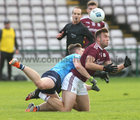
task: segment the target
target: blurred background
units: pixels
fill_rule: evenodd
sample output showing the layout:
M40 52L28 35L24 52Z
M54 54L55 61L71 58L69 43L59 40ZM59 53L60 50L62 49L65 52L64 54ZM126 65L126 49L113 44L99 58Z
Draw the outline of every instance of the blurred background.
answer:
M82 8L83 12L83 16L87 14L86 11L86 4L89 0L0 0L0 30L4 26L3 22L7 17L11 22L11 26L15 29L20 52L19 54L15 54L14 57L20 58L24 64L29 66L36 70L41 74L52 67L58 60L58 59L64 57L65 53L66 43L66 38L59 41L56 38L56 36L61 29L69 22L71 21L71 14L73 7L78 6ZM139 65L140 57L140 15L140 0L93 0L98 2L99 7L103 9L106 15L105 20L107 26L110 32L110 43L107 49L109 51L112 61L116 64L122 63L126 55L130 57L132 61L132 66L117 75L124 76L139 76L140 64ZM22 74L19 70L13 69L13 75ZM6 75L7 71L7 67L5 64L4 72ZM24 58L33 58L28 60ZM39 61L36 61L36 58L39 58ZM52 59L54 58L59 58L57 59Z

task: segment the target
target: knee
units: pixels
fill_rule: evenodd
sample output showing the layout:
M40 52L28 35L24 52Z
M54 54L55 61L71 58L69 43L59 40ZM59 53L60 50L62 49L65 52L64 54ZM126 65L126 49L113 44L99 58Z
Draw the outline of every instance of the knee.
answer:
M45 89L46 89L46 87L43 83L42 85L42 82L38 82L37 85L38 88L42 90Z
M36 86L40 89L44 90L47 89L51 89L55 87L55 84L53 80L49 78L41 78L38 82L37 80Z

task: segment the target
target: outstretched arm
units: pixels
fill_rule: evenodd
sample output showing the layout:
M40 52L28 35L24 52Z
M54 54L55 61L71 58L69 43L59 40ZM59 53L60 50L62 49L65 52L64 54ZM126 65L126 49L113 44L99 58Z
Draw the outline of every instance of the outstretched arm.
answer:
M130 66L131 64L131 60L126 56L123 64L121 64L117 65L118 70L115 72L117 73L124 69L125 68ZM108 61L104 64L110 64L112 62Z

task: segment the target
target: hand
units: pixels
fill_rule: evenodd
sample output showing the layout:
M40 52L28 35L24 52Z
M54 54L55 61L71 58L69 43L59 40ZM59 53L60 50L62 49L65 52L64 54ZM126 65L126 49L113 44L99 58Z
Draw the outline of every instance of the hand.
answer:
M64 31L63 31L56 36L57 39L61 38L64 33Z
M100 78L104 80L105 80L106 83L109 83L109 76L107 72L102 71L101 73L100 71Z
M124 63L124 67L127 67L131 65L131 61L126 55Z
M104 65L103 71L111 73L113 73L117 72L118 69L116 65L111 65L114 63L110 63L112 64L109 64L105 66Z
M97 84L97 82L92 76L88 79L93 85L92 86L92 90L99 91L100 91L100 90L96 84Z
M92 76L88 79L90 82L91 83L95 86L97 82Z

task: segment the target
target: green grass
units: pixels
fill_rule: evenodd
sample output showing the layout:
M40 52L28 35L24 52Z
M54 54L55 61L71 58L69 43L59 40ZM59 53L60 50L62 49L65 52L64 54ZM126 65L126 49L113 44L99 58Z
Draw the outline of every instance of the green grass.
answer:
M26 107L32 101L24 101L25 98L27 94L35 88L34 84L31 82L0 82L0 119L3 120L57 120L69 120L67 119L76 120L140 120L140 78L111 78L111 82L107 85L104 81L98 80L98 84L101 90L100 92L89 91L90 101L91 108L90 112L78 112L73 110L72 112L42 112L28 113L24 112ZM40 100L32 100L35 104L39 104L44 101Z

